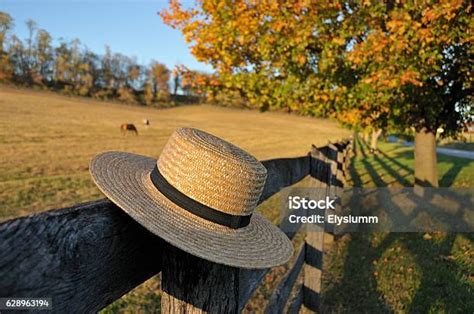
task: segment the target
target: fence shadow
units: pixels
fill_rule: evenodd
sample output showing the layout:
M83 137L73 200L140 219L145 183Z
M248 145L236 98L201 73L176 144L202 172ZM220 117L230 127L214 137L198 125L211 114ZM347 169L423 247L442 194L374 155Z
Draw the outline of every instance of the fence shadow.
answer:
M358 234L345 235L346 239L341 239L338 245L344 245L343 241L347 241L347 247L345 257L342 261L335 262L333 259L338 257L330 256L329 267L333 268L342 263L342 278L337 281L339 282L324 293L323 306L325 312L369 313L391 313L390 308L383 300L383 294L377 290L377 282L374 273L375 271L373 261L378 259L383 253L393 242L395 237L391 234L386 238L382 244L377 247L372 247L369 234L365 233L356 233Z
M444 156L438 156L438 161L445 163L450 163L450 167L442 176L439 181L439 185L442 186L448 187L453 185L456 179L462 170L466 167L474 163L474 161L466 159L460 158L448 158Z
M448 313L454 313L462 311L459 304L470 304L471 311L474 307L474 304L472 292L467 284L462 282L456 274L462 271L457 265L449 260L457 235L456 233L446 233L444 238L440 242L428 241L424 239L422 234L410 234L399 234L400 240L407 249L412 253L416 260L416 264L420 267L421 277L419 286L408 309L408 313L430 312L433 304L442 303L444 310ZM440 263L446 266L442 268L438 266Z
M349 169L353 185L353 186L358 187L366 186L372 182L374 186L388 186L392 185L403 186L408 186L412 184L409 178L413 171L408 166L404 165L381 150L378 150L376 154L367 154L368 148L367 143L360 139L356 139L361 156L353 159L351 168ZM355 171L355 162L363 164L364 171ZM365 182L362 178L367 175L371 178ZM386 175L382 175L385 171Z
M467 159L450 156L448 156L441 154L437 155L438 164L449 164L449 169L440 176L439 181L439 186L444 187L448 187L452 186L463 169L474 163L474 161ZM380 154L385 158L407 172L412 173L413 171L412 169L401 163L397 160L401 158L406 159L414 159L414 154L412 150L404 150L402 151L394 152L393 156L389 156L386 152L380 150Z
M459 237L464 237L472 243L474 237L468 233L394 233L371 232L346 234L338 245L331 253L330 260L331 268L339 269L336 275L329 274L325 280L338 282L335 284L327 283L328 288L324 293L323 304L325 312L404 312L413 313L428 312L441 308L448 312L462 312L474 308L472 289L464 278L462 273L466 274L466 269L454 261L452 255ZM357 159L359 167L355 166L354 159L349 169L352 186L363 187L368 183L363 181L364 175L368 175L375 186L381 187L391 184L386 178L390 177L401 186L409 186L413 184L408 178L412 173L411 169L394 158L413 158L412 152L394 152L393 157L382 151L372 159L381 167L376 167L366 159L373 157L365 152L363 143L359 142L358 148L361 153ZM463 168L469 165L470 161L455 161L440 180L441 186L450 186ZM411 265L410 272L417 272L412 276L406 276L398 270L402 266ZM408 296L411 302L401 301L402 295ZM382 176L379 170L385 172L388 176ZM393 202L389 206L398 207ZM381 267L379 263L387 263ZM400 174L407 171L406 175Z
M347 246L344 259L340 262L331 262L332 266L342 264L342 278L336 279L337 283L324 293L323 306L325 312L365 312L388 313L402 311L413 313L425 313L433 310L432 306L437 305L449 313L463 312L474 307L474 303L469 285L461 280L458 275L463 270L450 259L457 233L447 233L440 242L427 241L421 233L359 233L350 235ZM409 257L413 259L413 270L395 271L404 265L403 258ZM418 273L407 280L402 272L414 271ZM401 296L409 294L412 301L404 305ZM384 237L381 243L373 246L374 237ZM385 263L385 270L377 269L376 265ZM387 286L392 286L401 289L391 288L386 292ZM402 248L400 252L395 254L398 248ZM325 280L332 280L331 276Z

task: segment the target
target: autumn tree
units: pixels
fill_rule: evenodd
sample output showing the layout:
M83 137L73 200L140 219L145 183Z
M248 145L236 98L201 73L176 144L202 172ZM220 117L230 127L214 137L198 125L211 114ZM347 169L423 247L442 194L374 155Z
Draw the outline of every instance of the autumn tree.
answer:
M153 93L152 82L148 79L144 82L143 87L143 100L146 106L147 105L152 105L154 100L154 95Z
M198 71L194 71L190 69L183 65L176 68L181 78L181 87L186 95L204 95L208 86L208 82L207 75Z
M149 75L149 79L150 79L155 100L168 100L170 95L169 87L170 73L169 69L165 65L155 61L153 61L150 66Z
M134 58L130 58L128 63L127 65L126 86L131 89L137 89L140 87L142 78L142 74L143 70L141 66L137 64L136 60Z
M37 29L36 23L33 20L29 19L26 23L28 31L28 36L24 43L15 35L11 36L8 52L8 57L10 64L13 69L12 73L15 81L30 85L34 83L40 83L41 79L36 71L36 67L35 42L35 36Z
M54 55L53 57L52 39L50 35L46 30L40 29L36 35L36 41L34 54L36 60L35 64L36 66L35 73L39 73L39 77L42 83L49 83L52 79L53 65Z
M328 35L329 21L339 23L337 19L341 6L337 3L294 1L283 2L273 1L240 1L231 2L199 1L195 7L183 8L178 1L170 1L170 9L160 12L164 22L182 31L187 42L192 44L191 51L199 61L207 62L215 68L223 86L227 90L246 98L250 106L259 107L263 110L272 109L281 109L300 112L304 114L316 114L323 115L328 113L326 103L334 100L333 85L324 78L335 68L334 63L337 52L330 47L337 45L332 42L332 36Z
M139 76L139 69L136 64L136 60L122 54L117 53L113 55L112 70L114 76L115 88L117 91L119 99L125 102L131 103L135 101L135 97L133 89L134 82L138 80Z
M10 61L6 45L7 36L13 26L13 20L9 14L4 12L0 12L0 81L9 79L12 74L12 70L10 65Z
M59 45L59 46L55 48L55 57L53 69L53 77L55 84L59 87L68 84L70 75L69 72L71 56L70 50L67 43L63 41Z
M175 66L172 71L173 89L173 94L175 94L176 95L181 85L181 77L180 73L179 66Z
M191 43L191 51L198 60L211 64L217 71L225 89L239 92L250 103L263 109L284 108L304 114L336 116L346 122L350 121L349 113L356 117L351 126L366 125L379 129L393 127L404 131L415 128L415 175L416 183L437 186L435 140L436 129L441 126L449 135L459 131L468 117L467 111L472 101L472 35L468 32L472 23L472 5L467 1L356 1L352 2L336 1L237 1L229 2L206 0L197 1L195 6L182 7L178 1L172 0L168 9L160 13L164 22L182 31L187 42Z
M109 46L106 46L105 49L106 50L104 55L102 56L101 61L101 80L102 90L108 91L110 94L114 84L114 78L112 66L113 60L113 54Z
M83 52L83 62L87 67L89 78L92 85L90 91L91 95L94 95L98 90L102 89L101 80L101 70L100 63L101 65L101 60L100 56L86 48Z
M24 79L28 84L37 83L41 83L41 78L37 70L37 63L35 47L35 41L37 30L37 23L31 19L26 20L26 25L28 29L28 36L26 40L26 44L24 52L23 60L24 72Z
M13 20L9 14L5 12L0 12L0 51L4 53L6 52L5 45L4 47L7 38L8 32L12 29L13 25Z
M410 1L402 3L373 1L354 6L353 15L347 20L349 25L358 30L360 40L354 40L352 49L346 54L348 63L358 76L357 82L350 91L358 90L361 97L370 101L369 111L386 111L393 126L405 131L415 129L415 180L418 185L438 186L436 166L436 130L443 127L447 136L456 135L472 117L468 114L472 104L472 82L473 78L472 39L469 30L473 23L471 3L461 1L422 2Z
M9 43L8 52L8 59L10 64L12 68L11 72L13 77L13 81L18 82L24 83L28 73L25 61L25 48L23 43L16 35L12 35Z
M201 71L192 70L183 65L181 65L175 68L178 72L181 79L180 84L181 89L185 95L192 96L196 96L201 100L212 104L216 104L222 106L233 106L242 107L244 104L240 102L240 96L233 94L233 91L226 90L222 88L222 82L215 73L208 73Z
M112 82L111 87L112 87L114 91L116 91L125 84L126 78L126 74L127 70L125 65L126 61L125 56L119 53L113 53L110 60L110 69L112 77Z
M73 93L84 96L90 95L92 88L93 90L94 79L92 75L91 68L94 65L85 57L89 56L83 51L87 51L82 46L79 40L76 39L70 42L61 42L59 46L55 50L54 76L55 84L66 92L69 93Z

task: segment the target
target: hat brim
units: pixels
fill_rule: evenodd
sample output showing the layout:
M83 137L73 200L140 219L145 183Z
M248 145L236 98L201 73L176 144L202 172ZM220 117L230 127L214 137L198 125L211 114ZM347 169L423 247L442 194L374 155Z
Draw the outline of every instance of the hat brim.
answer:
M135 154L122 152L106 152L97 156L91 161L90 170L93 180L102 192L113 202L135 220L151 232L173 245L191 254L210 261L235 267L244 268L267 268L286 263L293 254L293 247L288 237L269 221L257 213L253 213L249 226L237 229L231 229L208 221L193 214L171 202L151 184L150 174L156 164L156 159Z

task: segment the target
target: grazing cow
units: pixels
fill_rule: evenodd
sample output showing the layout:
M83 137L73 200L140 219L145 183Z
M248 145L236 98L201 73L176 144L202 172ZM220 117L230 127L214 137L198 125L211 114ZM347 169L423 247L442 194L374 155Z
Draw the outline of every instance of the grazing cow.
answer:
M147 119L143 119L143 123L145 126L149 126L150 125L150 121Z
M124 134L125 135L128 131L133 132L136 134L134 135L138 135L138 133L137 129L134 124L128 123L126 124L122 124L120 127L122 134Z

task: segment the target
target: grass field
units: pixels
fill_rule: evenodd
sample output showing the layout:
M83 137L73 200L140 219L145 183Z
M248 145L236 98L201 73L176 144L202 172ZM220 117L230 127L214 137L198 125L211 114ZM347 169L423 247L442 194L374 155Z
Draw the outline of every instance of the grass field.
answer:
M347 234L337 241L327 257L326 264L327 269L323 281L323 300L326 312L347 313L372 312L383 313L474 313L474 238L471 233L387 233L359 233ZM359 152L351 167L351 186L367 187L386 186L397 187L413 185L413 149L399 144L380 143L381 152L375 156L367 154L368 150L364 145L359 145ZM448 156L438 155L438 171L441 187L474 187L474 161Z
M365 145L359 145L359 154L358 158L354 159L353 168L351 168L352 185L360 187L373 187L377 186L400 187L413 186L414 182L413 168L414 156L413 147L409 147L399 144L381 142L383 143L379 143L380 153L372 156ZM438 167L437 166L440 187L445 187L468 188L474 187L474 160L465 159L439 154L437 155Z
M340 128L334 123L329 121L280 113L267 113L202 105L179 107L163 110L95 101L83 98L71 98L52 93L13 89L0 84L0 221L52 208L57 208L102 197L97 188L93 185L88 172L89 161L95 154L109 150L127 151L157 157L170 134L178 127L196 127L224 138L248 151L260 159L305 155L309 151L311 143L325 145L329 139L336 140L349 135L348 131ZM138 127L139 136L129 135L123 136L119 130L120 123L133 123ZM143 117L149 119L152 123L147 129L142 124Z

